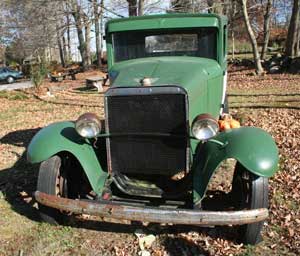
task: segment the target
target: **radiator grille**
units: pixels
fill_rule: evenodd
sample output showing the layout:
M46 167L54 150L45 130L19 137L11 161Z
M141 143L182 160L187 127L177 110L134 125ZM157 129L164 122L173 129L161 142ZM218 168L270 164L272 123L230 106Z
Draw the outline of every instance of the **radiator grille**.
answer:
M187 142L186 95L182 93L174 94L157 94L152 92L151 94L137 95L127 95L106 97L107 128L112 135L108 140L108 158L111 162L111 168L113 172L132 173L159 174L170 175L186 169L187 161Z

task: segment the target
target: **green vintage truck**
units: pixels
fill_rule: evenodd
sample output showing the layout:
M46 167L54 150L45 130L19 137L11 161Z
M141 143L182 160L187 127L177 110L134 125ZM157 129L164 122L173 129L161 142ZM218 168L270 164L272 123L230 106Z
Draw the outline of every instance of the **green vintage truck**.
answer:
M27 153L28 161L32 163L41 163L35 196L43 220L56 224L65 213L79 214L84 213L106 217L158 223L167 223L209 226L228 225L238 225L241 241L250 244L256 244L260 239L260 232L264 221L268 215L268 178L276 171L278 163L278 150L271 136L263 130L253 127L243 127L220 131L218 121L226 106L226 80L227 18L212 14L167 14L119 19L108 21L106 28L106 37L110 86L104 96L105 120L100 120L96 113L86 113L74 121L54 123L40 130L31 141ZM229 157L237 160L232 181L232 190L223 197L227 200L227 207L220 209L220 200L211 208L205 204L208 184L220 164Z

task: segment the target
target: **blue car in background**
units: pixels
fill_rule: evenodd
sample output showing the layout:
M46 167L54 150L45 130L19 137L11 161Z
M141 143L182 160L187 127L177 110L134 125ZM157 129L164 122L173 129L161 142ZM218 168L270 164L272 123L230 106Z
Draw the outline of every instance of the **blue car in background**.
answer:
M8 83L12 83L19 79L23 77L23 73L19 71L13 70L7 67L4 67L0 68L0 81L6 81Z

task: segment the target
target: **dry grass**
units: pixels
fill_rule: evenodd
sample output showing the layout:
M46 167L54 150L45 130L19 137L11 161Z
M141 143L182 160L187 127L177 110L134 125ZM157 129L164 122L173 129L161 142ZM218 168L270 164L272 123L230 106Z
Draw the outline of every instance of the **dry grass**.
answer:
M39 99L32 95L32 90L25 93L14 92L0 96L0 171L0 255L137 255L139 249L136 238L133 234L135 230L142 226L131 226L124 222L111 223L95 221L87 216L80 219L72 219L64 226L54 227L40 222L31 192L35 191L38 166L29 165L25 158L25 150L31 138L42 127L55 121L76 119L80 114L90 110L103 116L103 95L98 93L84 90L84 78L85 74L81 74L78 81L67 81L60 83L46 83L45 87L51 87L51 91L54 97L45 97L45 89L39 92ZM245 125L254 125L264 128L272 134L280 148L281 160L280 172L270 181L271 216L264 230L264 242L256 247L246 247L237 243L235 232L228 228L211 229L207 228L201 229L197 227L161 226L153 225L144 229L148 232L155 233L157 240L151 250L152 255L291 255L299 255L300 251L299 226L299 178L299 138L299 125L300 121L299 110L274 108L268 109L232 109L234 115L241 119ZM300 93L300 76L277 75L258 78L249 75L245 72L235 71L230 74L229 93L270 93L279 92ZM236 104L257 103L257 97L241 96L231 96L230 101ZM289 102L300 100L298 96L284 96L280 97L272 96L275 102L282 100ZM259 104L268 104L270 98L262 95L259 100ZM231 165L227 162L224 168L229 170ZM221 187L231 186L229 182ZM19 98L20 94L27 96Z

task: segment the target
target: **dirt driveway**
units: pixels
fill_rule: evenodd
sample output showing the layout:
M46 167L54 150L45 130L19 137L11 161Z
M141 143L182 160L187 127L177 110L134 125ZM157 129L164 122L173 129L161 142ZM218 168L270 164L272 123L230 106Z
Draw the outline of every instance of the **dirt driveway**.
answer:
M0 91L6 90L8 91L20 89L25 89L33 87L33 85L32 81L18 81L20 82L16 82L11 84L0 84Z

